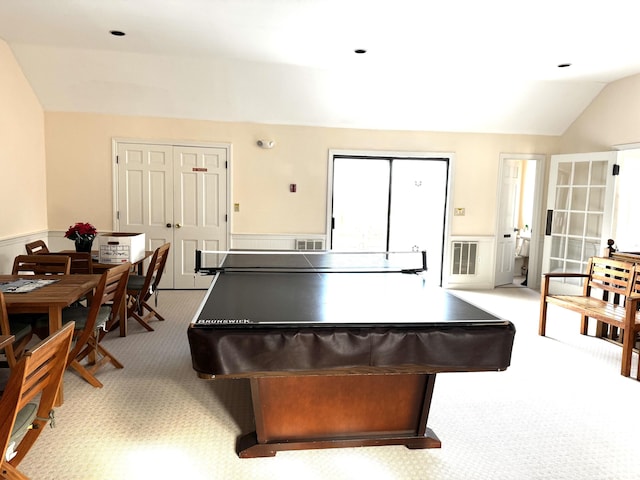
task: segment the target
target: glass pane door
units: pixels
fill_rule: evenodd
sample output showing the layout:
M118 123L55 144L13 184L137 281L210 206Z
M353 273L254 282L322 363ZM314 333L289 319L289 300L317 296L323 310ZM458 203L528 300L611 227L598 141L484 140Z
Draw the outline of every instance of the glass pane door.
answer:
M427 251L428 270L426 276L433 279L433 285L441 284L440 272L441 273L447 182L447 161L429 160L431 161L400 159L392 162L390 225L389 251Z
M434 285L442 285L442 259L444 243L448 179L448 160L439 158L412 159L406 158L364 157L333 157L332 219L331 249L335 251L406 252L427 250L428 277Z
M611 221L613 206L614 182L613 169L617 156L617 152L603 152L598 153L562 155L552 156L547 212L547 224L543 262L543 272L566 272L583 273L590 257L602 255L607 240L611 235ZM556 281L555 292L577 293L583 284L580 278L569 278Z
M387 250L387 233L388 215L390 162L383 160L379 160L348 158L336 158L334 162L333 179L333 217L334 221L332 237L331 249L337 251L364 251L383 252Z

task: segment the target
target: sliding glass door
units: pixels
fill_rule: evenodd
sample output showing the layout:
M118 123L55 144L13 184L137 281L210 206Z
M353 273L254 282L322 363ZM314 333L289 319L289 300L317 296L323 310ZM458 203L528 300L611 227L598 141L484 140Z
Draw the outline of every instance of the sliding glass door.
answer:
M407 158L335 156L333 160L333 184L331 249L338 251L417 251L426 250L429 270L428 275L436 284L440 285L442 276L442 260L445 232L445 214L447 198L448 172L449 164L448 159L432 158Z

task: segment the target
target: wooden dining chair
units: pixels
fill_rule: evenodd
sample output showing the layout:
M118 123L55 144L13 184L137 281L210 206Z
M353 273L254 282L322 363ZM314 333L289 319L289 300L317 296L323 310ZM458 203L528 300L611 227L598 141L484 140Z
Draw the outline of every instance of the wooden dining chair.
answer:
M146 330L150 331L154 330L148 322L154 317L161 321L165 320L148 302L152 295L155 295L155 307L157 307L157 293L159 284L167 261L170 248L170 243L166 243L155 250L148 267L146 275L130 275L127 287L127 318L132 317L142 325Z
M0 333L3 335L13 335L15 339L13 343L4 348L4 353L7 365L13 370L17 362L22 356L28 344L34 335L29 317L16 316L16 318L10 318L7 312L6 303L4 294L0 291Z
M16 469L35 442L40 434L53 417L53 407L62 380L73 332L73 324L68 324L27 351L12 370L5 389L0 400L0 444L2 448L1 455L0 478L28 480L28 477Z
M70 267L70 274L93 274L93 260L90 252L56 252L54 253L50 253L47 255L64 256L69 257L71 262Z
M70 274L71 262L70 257L63 255L49 255L38 254L34 255L19 255L15 257L12 272L13 275L28 274L36 274L40 275L51 274Z
M43 240L36 240L25 245L26 251L29 255L49 253L49 250L46 244Z
M124 299L127 281L131 267L131 263L124 263L105 271L101 276L100 280L94 292L89 306L75 305L64 309L62 313L63 324L70 322L75 323L74 344L69 354L66 366L76 371L82 378L98 389L104 385L95 376L96 371L104 365L110 363L117 368L123 368L122 364L108 351L100 343L101 333L109 322L119 314L121 303ZM34 331L41 337L48 328L48 319L42 318L35 323Z

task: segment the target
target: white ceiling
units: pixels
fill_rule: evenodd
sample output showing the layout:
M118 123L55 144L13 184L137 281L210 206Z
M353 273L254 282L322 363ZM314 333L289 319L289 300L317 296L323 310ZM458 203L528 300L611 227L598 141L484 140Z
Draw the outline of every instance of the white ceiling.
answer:
M640 3L636 0L384 0L1 0L0 5L0 37L8 43L46 111L88 112L282 124L357 128L538 134L561 135L609 82L640 72ZM125 37L111 36L110 30L125 31ZM366 55L354 54L357 48L367 49ZM557 68L557 64L572 63L568 68Z

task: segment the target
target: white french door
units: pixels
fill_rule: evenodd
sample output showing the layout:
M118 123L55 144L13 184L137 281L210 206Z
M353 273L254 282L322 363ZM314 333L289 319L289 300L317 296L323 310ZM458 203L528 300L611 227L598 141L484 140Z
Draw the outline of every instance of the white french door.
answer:
M195 260L195 250L226 250L228 242L227 212L227 182L228 148L221 147L184 146L117 142L117 226L119 231L145 233L148 249L154 249L166 242L171 242L171 251L160 288L190 289L195 288L207 288L212 278L194 275Z
M590 257L602 255L607 239L611 237L618 152L599 152L595 153L554 155L551 159L542 272L584 272ZM550 288L554 293L576 294L580 292L582 283L580 279L571 278L563 280L553 280Z

